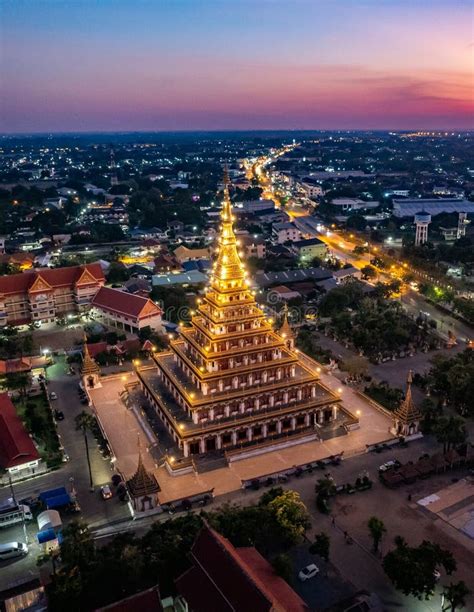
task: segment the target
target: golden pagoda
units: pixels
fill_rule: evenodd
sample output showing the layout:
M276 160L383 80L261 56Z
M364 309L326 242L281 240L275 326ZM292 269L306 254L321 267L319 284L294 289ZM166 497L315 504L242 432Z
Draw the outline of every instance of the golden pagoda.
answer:
M154 366L137 368L137 375L144 393L166 426L176 446L185 457L210 453L225 454L250 450L253 446L265 446L269 451L276 447L319 438L325 427L341 425L349 416L343 411L339 412L340 398L320 382L316 363L295 349L293 336L286 317L282 334L273 330L272 322L258 305L239 252L239 245L233 230L233 217L226 172L218 248L207 288L189 325L180 327L178 338L170 342L170 350L153 354Z
M410 370L407 377L407 388L404 400L401 403L399 407L394 410L394 430L397 435L405 436L414 434L418 432L423 413L415 406L412 396L411 385L412 385L413 375L412 371Z
M84 333L83 354L83 360L81 368L81 377L82 377L84 386L91 388L98 386L100 382L100 367L91 356L89 351L87 342L87 338Z

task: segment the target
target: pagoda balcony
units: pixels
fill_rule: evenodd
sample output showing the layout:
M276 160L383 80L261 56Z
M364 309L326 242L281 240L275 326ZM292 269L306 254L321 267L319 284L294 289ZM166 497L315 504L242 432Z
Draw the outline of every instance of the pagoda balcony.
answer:
M225 339L234 339L243 338L254 335L258 333L263 333L273 331L271 325L265 322L260 327L251 327L245 330L238 330L231 332L227 331L216 335L203 325L202 324L201 320L198 319L193 321L193 326L210 339L215 341ZM227 325L224 321L220 324Z
M253 311L247 314L242 314L231 316L226 315L220 318L218 317L214 317L212 313L210 308L203 304L199 309L199 311L203 316L207 318L215 324L219 324L237 321L235 322L250 320L254 320L260 318L265 318L265 314L259 309L255 307ZM198 314L191 319L194 321L200 318Z
M248 372L277 367L289 365L297 363L297 358L293 356L285 357L278 359L274 359L270 358L265 361L257 361L244 365L222 370L218 370L210 372L206 370L202 371L192 360L190 356L174 342L173 348L176 353L193 371L200 380L206 381L223 378L230 376L234 376Z
M239 305L246 306L251 305L256 303L254 296L249 296L248 299L241 299L231 302L225 302L225 303L213 298L217 294L213 291L208 293L203 299L203 303L208 302L215 307L220 309L224 308L235 307Z
M181 439L191 438L197 435L223 431L252 425L259 421L266 422L284 417L296 416L300 413L305 414L312 410L327 409L341 400L333 395L327 395L302 402L263 408L250 412L240 413L202 422L194 423L186 411L180 406L169 390L165 389L163 383L152 370L143 368L137 372L138 377L152 399L162 411ZM308 426L302 425L296 425L295 431ZM281 433L288 433L288 428Z
M155 357L155 362L165 377L167 377L192 410L198 410L204 406L208 407L212 404L227 404L231 401L237 399L244 399L267 392L289 390L307 383L315 383L331 401L338 401L337 396L331 391L320 383L318 379L306 369L297 364L295 375L288 379L242 386L237 389L232 389L210 393L206 395L190 381L186 377L184 373L174 361L172 353L162 353ZM316 396L316 401L320 398Z
M205 360L212 360L221 357L242 355L251 352L265 349L284 348L284 341L273 332L271 335L273 341L266 342L259 344L248 343L248 344L240 348L239 346L217 351L206 351L204 347L193 337L195 330L190 328L181 331L181 335L187 339ZM226 338L221 337L214 341L226 342ZM181 342L179 339L171 343L173 347L177 342Z

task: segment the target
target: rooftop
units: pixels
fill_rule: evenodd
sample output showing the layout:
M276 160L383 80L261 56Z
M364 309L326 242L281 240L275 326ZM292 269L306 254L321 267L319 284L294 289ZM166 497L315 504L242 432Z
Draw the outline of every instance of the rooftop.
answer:
M33 442L17 414L14 405L6 392L0 395L0 467L6 469L25 464L39 459L39 454Z

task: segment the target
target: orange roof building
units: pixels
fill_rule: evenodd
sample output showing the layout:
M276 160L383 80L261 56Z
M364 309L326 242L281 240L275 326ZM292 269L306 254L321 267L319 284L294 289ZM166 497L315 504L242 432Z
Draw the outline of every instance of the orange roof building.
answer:
M0 326L27 324L33 322L53 322L55 318L82 311L88 308L93 297L105 281L102 269L99 263L51 269L28 270L22 273L0 277Z
M152 300L117 289L105 287L101 287L91 302L94 317L108 325L111 325L132 332L136 332L143 328L148 327L157 331L162 331L162 321L161 317L162 311Z
M236 548L224 537L206 525L199 533L191 551L192 567L176 580L177 590L193 612L233 612L239 610L248 610L254 612L306 612L308 607L295 591L277 574L267 560L253 547L242 547Z
M37 450L31 438L17 414L14 406L7 393L0 393L0 467L11 473L27 468L37 467L40 458Z

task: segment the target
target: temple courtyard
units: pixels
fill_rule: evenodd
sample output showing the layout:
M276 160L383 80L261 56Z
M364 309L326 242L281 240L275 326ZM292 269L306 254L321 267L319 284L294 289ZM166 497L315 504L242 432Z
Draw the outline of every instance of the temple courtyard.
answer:
M102 378L100 387L89 390L95 411L113 452L115 469L129 479L136 470L140 444L145 467L155 474L160 486L159 501L163 504L213 490L215 496L225 495L242 488L242 482L289 470L295 466L312 462L342 453L345 458L365 452L368 445L384 442L394 437L390 432L392 421L389 415L373 402L353 389L342 385L335 376L321 372L321 381L341 397L344 406L359 419L360 427L343 435L321 440L310 440L293 446L281 447L244 458L236 458L227 465L212 466L212 461L208 462L210 468L179 475L171 475L164 463L164 457L173 453L172 443L166 430L138 391L136 374L130 373Z

